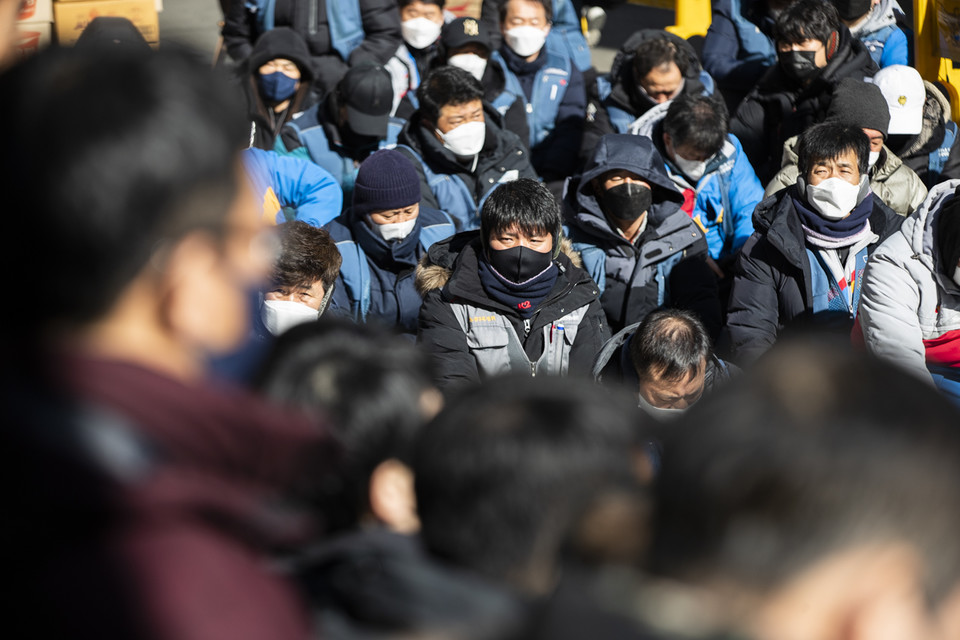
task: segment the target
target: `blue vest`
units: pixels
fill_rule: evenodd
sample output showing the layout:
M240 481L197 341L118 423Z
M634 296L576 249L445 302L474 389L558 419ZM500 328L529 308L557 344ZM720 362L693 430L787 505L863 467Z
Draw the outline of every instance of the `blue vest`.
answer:
M365 322L369 311L371 299L371 279L370 268L365 254L359 243L351 238L337 242L336 245L342 257L340 273L347 295L351 302L351 313L356 321ZM453 224L447 221L422 226L420 230L419 243L425 253L432 244L452 236L456 231Z
M853 319L856 315L859 302L863 270L866 265L868 254L868 247L863 247L856 256L855 276L849 306L847 300L846 293L840 289L832 274L823 262L819 252L806 247L807 258L810 267L811 287L813 299L813 314L824 312L847 312Z
M325 4L327 21L330 32L331 44L346 62L352 52L363 42L365 35L363 28L359 0L326 0ZM275 25L275 12L276 0L247 0L246 5L248 10L256 15L256 20L260 33L273 29ZM316 24L316 0L310 0L310 24Z
M422 168L428 184L438 203L438 208L446 212L456 220L458 229L462 231L467 230L478 229L480 225L478 212L485 196L478 205L474 200L473 194L461 178L455 174L435 173L415 150L405 145L396 145L412 154Z
M591 54L583 33L580 19L571 0L553 0L553 24L547 36L547 44L556 47L558 51L565 52L579 71L584 72L591 68L592 64Z
M526 117L529 129L529 145L531 149L545 140L555 127L560 105L570 84L571 62L569 58L557 52L547 43L541 52L547 55L547 62L535 75L532 99L528 101L518 78L507 66L497 51L490 56L500 62L505 74L505 89L524 101Z
M605 288L606 280L606 264L608 257L604 249L591 244L579 242L572 242L572 248L580 254L583 267L591 276L598 286L601 296ZM656 264L653 278L657 284L657 306L661 306L670 301L669 276L672 268L684 258L684 251L678 251ZM626 286L631 287L643 286L646 282L628 282Z
M777 59L776 50L771 39L760 30L758 26L743 16L741 9L741 0L731 0L731 15L740 44L740 50L748 54L740 59L746 61L761 60L770 65L774 64Z
M940 146L929 154L928 163L928 169L931 174L935 174L935 179L938 179L949 157L951 149L957 137L958 125L951 120L947 120L945 128L945 134L944 139Z
M873 61L880 67L886 41L895 28L895 25L888 25L878 30L868 34L864 34L860 39L868 50Z

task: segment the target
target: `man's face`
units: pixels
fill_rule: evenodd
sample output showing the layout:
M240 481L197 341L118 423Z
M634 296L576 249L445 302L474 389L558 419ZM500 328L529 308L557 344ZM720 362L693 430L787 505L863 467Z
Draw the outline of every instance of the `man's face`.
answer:
M815 39L807 39L800 43L793 44L783 43L778 43L777 49L782 52L793 51L806 51L815 53L814 60L815 65L819 68L823 68L827 66L826 48L823 42Z
M683 76L678 66L673 62L668 62L650 70L639 82L648 97L657 104L663 103L676 97L682 89L683 83Z
M706 359L704 359L695 373L686 375L678 381L665 381L659 378L655 373L641 380L639 387L639 393L644 399L656 408L667 409L687 409L699 400L703 393L705 384Z
M884 136L880 131L868 128L863 128L863 132L867 135L870 143L870 152L880 152L884 143Z
M317 280L308 287L278 287L264 294L264 300L278 300L296 302L302 304L319 311L325 292L322 280Z
M553 250L553 238L551 234L544 232L534 232L530 233L519 230L515 225L508 229L497 232L492 232L489 239L490 248L494 250L503 250L521 246L542 253L547 253Z
M282 58L275 58L265 63L259 67L258 72L262 75L268 75L279 71L290 78L300 81L301 73L299 67L293 61Z
M468 122L484 122L484 117L482 103L479 98L473 101L457 105L445 105L440 108L439 115L437 120L436 127L441 133L445 134L459 126Z
M644 180L638 175L629 171L620 169L604 173L599 179L599 186L605 191L617 186L624 184L632 183L639 184L648 188L651 188L650 184Z
M508 0L506 13L504 21L501 25L502 32L515 28L525 26L535 27L549 32L548 18L546 15L543 5L538 2L527 0Z
M827 179L836 177L844 180L853 185L859 185L861 179L856 153L851 149L849 149L836 158L819 160L811 164L806 179L809 185L817 185Z
M417 18L425 18L439 25L443 25L443 12L441 8L435 4L414 1L405 7L400 11L401 21L403 22Z
M689 143L675 145L669 134L663 133L666 150L674 161L678 155L685 160L696 162L703 162L709 159L712 155L698 149Z
M375 211L369 214L372 222L379 225L402 223L416 218L419 213L419 203L414 204L406 207L396 209Z

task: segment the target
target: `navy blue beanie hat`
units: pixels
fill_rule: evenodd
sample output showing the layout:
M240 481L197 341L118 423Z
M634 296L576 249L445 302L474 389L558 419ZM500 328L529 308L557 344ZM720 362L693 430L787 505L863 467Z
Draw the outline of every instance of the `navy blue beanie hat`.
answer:
M359 218L378 210L390 210L406 207L420 202L421 198L419 175L411 161L400 152L390 149L382 149L369 156L360 166L354 185L352 205L355 217Z

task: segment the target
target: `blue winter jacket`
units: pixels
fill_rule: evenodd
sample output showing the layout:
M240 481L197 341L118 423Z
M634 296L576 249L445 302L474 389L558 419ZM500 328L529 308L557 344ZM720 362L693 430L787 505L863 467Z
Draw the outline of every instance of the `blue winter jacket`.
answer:
M403 240L387 242L362 218L356 218L351 207L326 227L342 256L343 261L331 302L331 307L361 323L373 319L415 337L422 298L415 288L415 270L420 258L432 244L454 234L455 228L451 218L443 211L421 206L413 231Z
M721 89L745 95L756 83L767 69L777 62L776 50L770 35L774 22L765 12L766 3L761 0L714 0L712 8L712 21L704 40L701 59L705 69L714 79Z
M245 170L251 181L257 202L262 204L263 216L272 223L280 223L291 220L301 220L319 228L337 217L342 207L343 195L341 188L329 172L303 159L282 156L272 151L251 148L244 151L242 155Z
M907 36L897 25L897 16L903 16L903 12L896 0L880 0L879 4L873 6L869 16L861 23L850 30L852 35L860 40L866 47L875 63L881 68L893 65L909 65L909 48Z

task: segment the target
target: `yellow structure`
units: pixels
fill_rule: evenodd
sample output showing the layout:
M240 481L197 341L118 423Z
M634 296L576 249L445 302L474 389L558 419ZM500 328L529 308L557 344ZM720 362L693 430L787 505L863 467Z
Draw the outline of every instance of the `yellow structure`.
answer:
M940 31L938 23L938 2L934 0L914 0L914 17L915 67L926 80L933 82L939 80L948 90L954 121L960 116L960 70L955 69L952 61L942 57ZM955 11L957 3L947 0L947 4L954 5L949 8ZM948 32L947 37L958 35ZM678 0L681 4L687 0Z
M677 0L675 4L675 25L669 26L666 30L685 39L695 35L704 36L711 23L712 13L710 0Z

